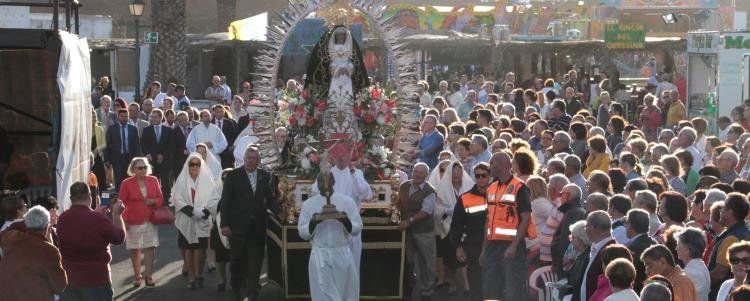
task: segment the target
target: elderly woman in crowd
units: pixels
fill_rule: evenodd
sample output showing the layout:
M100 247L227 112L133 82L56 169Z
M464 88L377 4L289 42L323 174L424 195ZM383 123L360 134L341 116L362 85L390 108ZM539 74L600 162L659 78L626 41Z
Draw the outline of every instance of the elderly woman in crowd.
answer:
M706 237L702 230L696 228L688 227L678 232L675 237L677 241L677 250L678 259L685 264L684 270L687 275L692 281L696 289L696 293L700 301L707 301L709 296L710 286L710 274L705 264L702 260L702 256L706 246Z
M576 255L572 261L564 262L565 275L558 275L562 278L567 278L567 283L560 291L560 300L565 295L572 295L571 300L580 300L580 286L585 282L584 275L585 271L589 262L589 257L591 242L586 233L586 220L581 220L569 226L569 228L571 235L571 243L572 249Z
M447 282L450 286L449 291L455 291L458 284L456 278L463 279L460 284L465 284L465 272L456 258L455 246L452 245L448 236L453 214L453 210L457 201L461 195L470 190L474 186L474 182L469 175L464 172L464 169L460 162L454 161L448 163L438 182L435 186L437 194L437 200L433 213L435 225L435 232L437 236L437 257L438 285ZM460 267L459 273L460 277L455 277L455 274ZM468 289L464 286L464 290Z
M741 241L731 245L728 250L728 257L731 267L733 278L729 279L722 283L717 295L716 301L724 301L729 300L728 297L731 291L741 286L745 283L747 276L747 272L750 267L750 242L746 241Z
M606 139L602 136L594 136L588 139L588 146L589 155L586 161L586 168L583 173L584 178L589 178L592 173L597 170L604 172L608 172L611 160L611 156L607 152L607 148Z
M135 157L130 163L128 169L129 178L122 181L119 193L119 198L125 206L123 217L126 227L126 247L130 252L134 275L133 286L140 287L142 279L146 281L146 286L154 286L155 282L152 277L155 249L159 244L157 229L150 221L152 211L163 205L163 197L161 187L157 178L151 175L151 167L146 157ZM141 276L141 252L144 256L145 272Z
M203 287L204 282L202 274L205 262L205 254L208 244L212 223L210 217L216 213L219 197L215 190L215 182L210 170L198 153L193 153L188 157L180 174L175 181L172 192L172 201L177 212L175 222L178 232L178 246L185 251L184 262L188 272L189 280L188 287L192 289L198 287Z

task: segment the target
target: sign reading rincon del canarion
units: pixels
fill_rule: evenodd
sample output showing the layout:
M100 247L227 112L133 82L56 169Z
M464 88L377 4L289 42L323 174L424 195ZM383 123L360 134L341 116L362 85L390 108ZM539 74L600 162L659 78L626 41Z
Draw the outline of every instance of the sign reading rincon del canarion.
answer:
M616 23L614 24L607 24L605 27L605 44L608 49L645 49L645 36L646 38L645 24L639 23Z

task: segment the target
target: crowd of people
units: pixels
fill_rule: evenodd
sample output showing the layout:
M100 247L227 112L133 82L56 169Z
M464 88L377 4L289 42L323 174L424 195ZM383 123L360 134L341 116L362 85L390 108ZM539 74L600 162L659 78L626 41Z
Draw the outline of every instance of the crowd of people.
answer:
M665 75L646 87L639 99L625 104L615 101L606 73L593 94L572 69L561 83L553 79L530 81L523 87L510 72L500 82L484 81L480 75L469 81L465 74L452 83L443 80L432 94L427 82L419 81L422 135L413 158L417 163L407 184L417 189L426 182L434 197L418 194L402 195L402 227L407 233L407 253L416 276L413 296L427 301L435 289L444 286L451 292L462 289L474 300L523 300L548 285L560 300L746 300L750 293L746 271L750 266L748 215L750 184L750 101L742 103L730 115L718 118L716 132L712 136L711 121L701 118L688 119L683 97ZM535 270L550 270L557 280L551 284L528 278Z
M748 270L750 266L750 208L750 102L746 102L716 121L716 136L712 135L712 121L701 118L688 119L681 93L666 79L649 86L641 99L626 106L613 100L614 90L606 76L592 94L573 69L559 82L553 79L517 83L514 73L508 73L502 82L484 81L481 76L440 82L435 90L422 80L418 82L422 136L410 158L416 163L397 192L401 214L399 228L405 232L411 300L430 300L435 291L464 292L470 300L524 300L538 292L532 288L550 286L561 300L749 300ZM220 103L205 111L192 108L182 85L153 82L141 103L112 98L108 79L102 79L94 92L92 119L92 174L87 182L70 186L71 207L58 217L55 198L26 201L15 195L2 198L3 225L0 234L0 276L19 285L0 291L0 300L26 299L31 291L43 300L112 300L109 244L124 244L131 253L134 287L158 285L153 266L160 235L151 220L157 208L172 204L188 289L204 287L204 270L218 268L218 292L231 286L235 297L259 300L259 276L265 247L266 211L280 214L272 174L258 168L260 156L253 144L252 121L244 108L252 101L250 82L243 82L241 92L234 95L220 76L214 76L205 96ZM311 292L329 294L325 281L350 283L339 287L342 296L357 296L349 275L358 275L360 263L362 222L355 209L372 196L360 169L350 162L350 150L332 150L332 181L314 184L314 190L333 194L334 201L348 211L345 217L323 223L318 215L325 199L311 198L300 221L301 236L312 241L317 262L337 263L346 272L337 276L310 264ZM528 277L538 269L548 269L558 280L549 284ZM279 150L287 150L288 131L280 127L274 135ZM117 192L104 207L99 192L113 188ZM99 212L109 207L112 220Z

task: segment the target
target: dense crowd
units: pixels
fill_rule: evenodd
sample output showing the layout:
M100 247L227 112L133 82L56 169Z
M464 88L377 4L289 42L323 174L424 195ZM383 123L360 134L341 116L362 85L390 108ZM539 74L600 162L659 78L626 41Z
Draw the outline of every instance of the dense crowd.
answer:
M750 101L732 109L732 116L720 116L713 131L712 120L688 117L679 89L664 75L625 104L613 100L618 88L610 85L606 75L592 91L573 69L558 80L553 79L518 82L512 72L497 82L461 76L453 82L441 81L435 90L425 81L418 82L422 135L411 158L416 163L399 191L402 230L406 232L409 275L406 279L414 299L428 300L439 288L451 293L463 291L472 300L523 300L549 287L560 300L749 300L750 286L745 284L750 263L750 229L748 225L750 182ZM205 267L219 269L219 292L231 285L237 297L258 298L258 279L264 247L265 211L280 211L273 197L273 176L257 167L260 160L246 107L252 100L251 83L243 82L239 93L233 94L220 75L214 77L204 96L218 104L205 111L192 108L183 85L153 82L141 103L115 98L107 77L99 81L92 98L92 172L88 183L75 183L70 189L72 206L58 217L55 198L27 200L14 196L2 198L3 230L0 234L0 281L19 284L0 291L0 300L28 299L31 292L39 296L33 300L112 300L108 244L124 244L131 253L134 286L154 286L153 261L159 242L153 215L158 208L173 204L179 245L184 259L183 270L189 289L202 288ZM289 151L288 131L280 127L274 135L280 154ZM348 176L349 158L344 156L336 162ZM290 80L281 90L300 90L302 85ZM112 189L117 193L103 200L98 192ZM543 272L554 274L549 283L536 276ZM261 207L251 205L256 198L266 198ZM112 222L99 213L110 210ZM232 279L225 278L228 263Z
M428 171L427 181L437 194L434 207L424 206L434 224L434 249L422 251L422 256L433 254L427 265L437 262L437 270L420 266L415 288L427 300L437 285L468 290L472 300L498 299L521 300L547 286L558 299L584 300L745 300L750 297L750 286L745 285L750 253L748 214L750 135L750 102L739 102L731 117L720 116L713 132L710 120L688 117L683 99L667 74L661 74L626 102L614 102L613 95L620 92L605 75L591 90L573 69L561 81L536 79L520 86L511 72L498 82L486 81L480 74L470 81L465 74L452 83L443 80L432 94L428 82L419 81L423 133L415 159L426 164L414 168L412 182L420 183L422 170ZM551 278L533 277L547 271L555 275Z

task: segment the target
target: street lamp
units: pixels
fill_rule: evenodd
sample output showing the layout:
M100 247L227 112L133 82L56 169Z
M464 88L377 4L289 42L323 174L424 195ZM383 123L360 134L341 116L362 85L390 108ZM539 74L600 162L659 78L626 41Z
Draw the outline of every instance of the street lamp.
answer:
M677 23L679 19L679 17L684 16L688 18L688 31L692 30L692 16L682 13L664 13L666 14L662 14L662 19L664 23L668 25Z
M134 0L129 5L130 14L134 17L135 29L135 50L136 54L135 73L135 77L134 102L140 103L140 49L140 42L139 38L140 34L140 30L139 19L142 15L145 7L145 4L143 0Z

